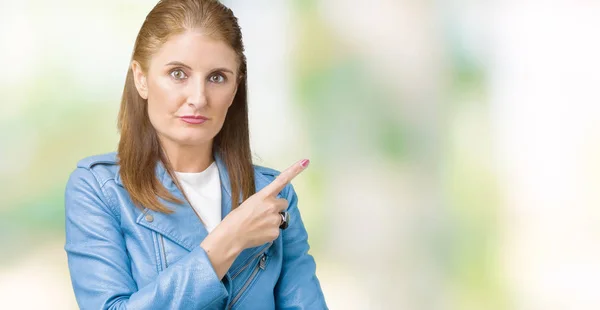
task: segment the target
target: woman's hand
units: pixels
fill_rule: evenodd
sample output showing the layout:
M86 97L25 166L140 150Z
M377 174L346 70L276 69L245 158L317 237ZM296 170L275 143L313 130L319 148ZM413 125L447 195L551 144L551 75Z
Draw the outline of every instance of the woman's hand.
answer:
M242 249L258 246L274 240L278 238L280 233L280 226L282 219L280 213L286 210L288 206L288 202L286 199L276 198L280 191L307 167L309 162L308 160L303 160L296 163L280 174L275 180L260 191L251 196L225 218L222 224L238 236Z
M205 249L218 276L222 278L240 252L244 249L257 246L274 240L279 237L281 220L280 212L284 211L288 206L288 200L276 198L280 191L308 166L309 160L303 160L296 163L284 171L271 183L250 197L237 208L228 214L223 220L204 240L201 245Z

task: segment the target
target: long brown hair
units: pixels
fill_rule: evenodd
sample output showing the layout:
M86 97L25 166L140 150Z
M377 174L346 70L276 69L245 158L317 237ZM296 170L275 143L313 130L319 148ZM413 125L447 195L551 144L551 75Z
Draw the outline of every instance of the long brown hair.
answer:
M228 171L230 181L232 200L232 211L239 205L238 196L245 200L255 192L255 186L249 138L248 118L246 61L240 28L236 18L231 10L215 0L161 0L146 17L135 42L132 59L140 63L143 71L147 73L150 59L155 52L173 35L182 33L188 30L199 28L212 37L223 40L236 52L239 62L239 83L237 92L229 109L222 128L213 141L213 151L218 152ZM159 212L172 213L173 211L160 203L159 197L172 202L181 203L160 182L155 173L157 163L162 162L168 173L173 177L174 173L160 145L157 133L149 121L147 106L147 101L140 96L135 86L132 68L128 68L118 119L118 127L121 135L118 150L121 179L133 202L139 207L145 207Z

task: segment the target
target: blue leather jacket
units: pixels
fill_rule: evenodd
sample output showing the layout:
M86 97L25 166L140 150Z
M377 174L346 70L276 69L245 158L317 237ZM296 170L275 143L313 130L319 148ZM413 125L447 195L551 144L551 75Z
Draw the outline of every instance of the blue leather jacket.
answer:
M71 278L78 305L83 309L311 309L327 309L319 281L315 274L315 261L308 252L307 234L298 209L296 193L290 183L278 196L289 201L290 224L275 241L256 247L245 249L235 260L223 280L219 280L205 252L199 245L207 235L206 230L189 204L177 205L161 199L162 203L176 211L169 215L146 209L135 208L121 182L116 154L110 153L86 158L78 163L67 184L65 196L66 222L66 249ZM220 157L215 154L222 185L222 217L231 212L231 198L228 174ZM265 167L255 166L255 182L257 191L271 182L279 172ZM156 175L166 188L183 201L183 195L177 188L162 164L157 164Z

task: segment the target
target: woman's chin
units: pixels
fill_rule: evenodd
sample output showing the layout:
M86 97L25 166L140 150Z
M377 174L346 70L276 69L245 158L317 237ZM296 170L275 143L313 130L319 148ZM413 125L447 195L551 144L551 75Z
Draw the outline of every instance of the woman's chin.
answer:
M199 137L198 136L195 136L191 137L180 137L182 138L176 140L175 142L180 145L182 146L191 147L198 146L198 147L207 145L207 144L211 143L213 139L208 137L203 136Z

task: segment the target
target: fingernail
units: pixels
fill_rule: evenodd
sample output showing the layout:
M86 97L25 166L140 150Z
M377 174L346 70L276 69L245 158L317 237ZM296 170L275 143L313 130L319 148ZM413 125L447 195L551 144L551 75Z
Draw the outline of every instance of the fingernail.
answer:
M305 159L301 161L301 165L304 169L305 168L309 165L310 161L307 159Z

